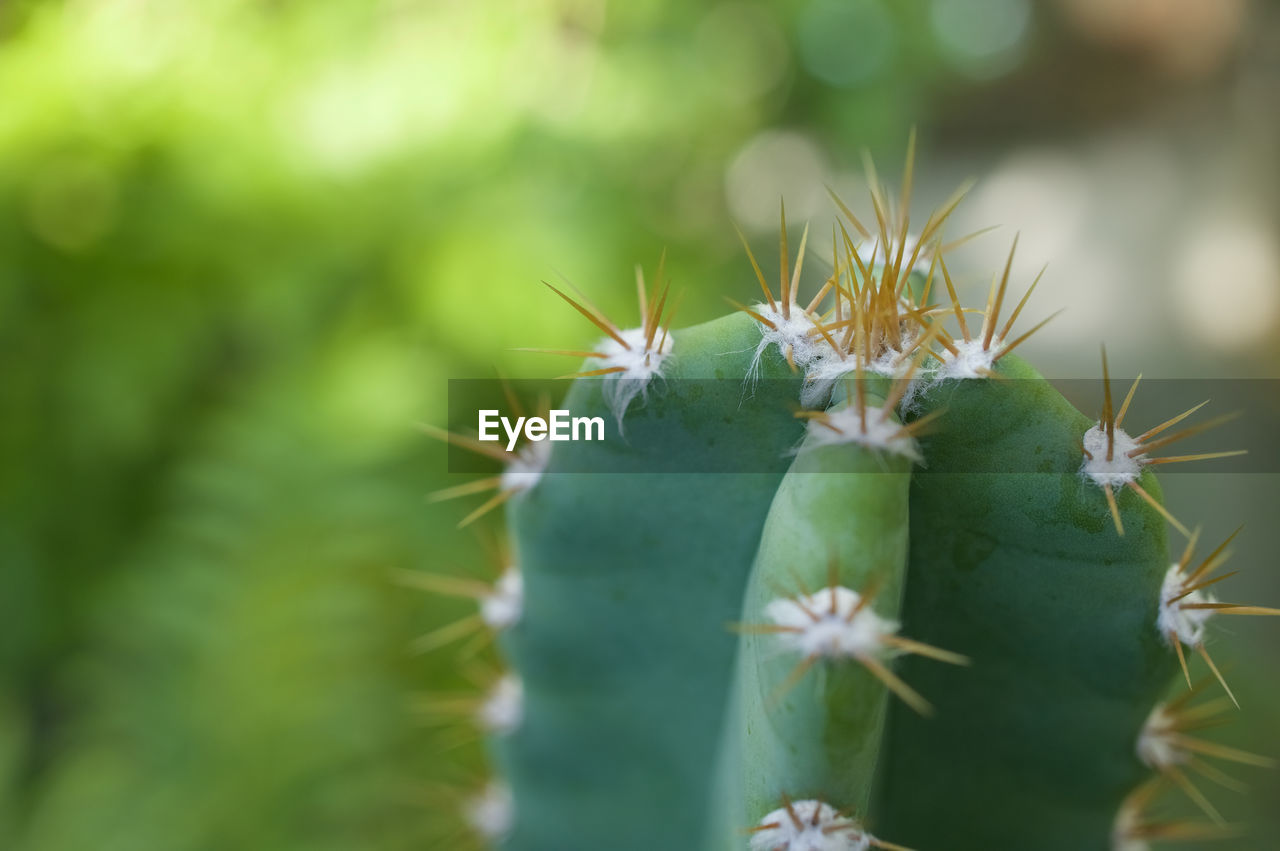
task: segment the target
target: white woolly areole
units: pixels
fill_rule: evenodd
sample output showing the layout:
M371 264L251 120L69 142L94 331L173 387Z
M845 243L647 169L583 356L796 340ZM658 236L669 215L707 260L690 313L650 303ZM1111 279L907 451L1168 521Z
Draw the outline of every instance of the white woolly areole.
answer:
M771 328L764 323L756 322L762 336L747 372L748 382L757 378L760 358L771 345L777 345L780 354L785 358L790 350L792 362L806 375L800 398L802 404L808 406L814 405L824 398L838 376L848 373L852 368L852 360L843 360L821 334L810 334L816 327L812 317L794 302L789 306L790 318L785 318L780 310L775 310L766 303L756 305L753 310L777 327Z
M896 378L904 376L911 367L911 358L908 353L915 344L915 335L906 332L902 336L902 348L887 347L883 352L872 361L864 366L864 370L868 373L890 378Z
M514 674L504 674L498 680L477 712L476 716L479 723L485 730L498 735L506 735L518 729L523 720L523 690L522 681Z
M821 383L828 391L838 379L849 376L856 371L856 355L848 354L843 358L820 336L819 355L806 364L806 381L810 383ZM908 354L915 342L915 336L908 330L904 330L901 349L886 348L871 362L862 364L862 369L865 374L894 378L904 377L911 369L912 361ZM814 401L822 395L814 393Z
M836 380L847 376L855 371L857 362L852 354L842 358L825 340L820 338L826 349L808 363L806 371L806 380L816 382L827 382L830 387Z
M1137 740L1136 751L1142 762L1150 768L1160 771L1187 762L1190 757L1190 753L1175 744L1174 738L1177 734L1176 719L1166 710L1166 706L1162 703L1155 706L1145 722Z
M674 340L661 327L655 330L653 348L646 348L647 336L645 328L634 328L619 332L619 336L629 345L629 349L611 337L604 337L595 350L605 356L598 365L590 365L590 369L621 368L625 371L609 373L603 376L606 382L604 386L605 399L617 421L621 423L632 401L638 396L644 396L653 377L662 377L663 364L673 354Z
M870 846L870 837L862 831L857 822L839 814L836 809L825 803L813 800L804 800L791 803L791 811L781 808L767 814L760 822L762 829L755 831L750 840L750 851L866 851Z
M1082 443L1086 454L1080 472L1098 485L1122 486L1138 480L1147 456L1140 454L1130 458L1128 453L1138 448L1138 442L1121 428L1114 429L1114 444L1111 461L1107 461L1107 432L1101 421L1085 432Z
M523 606L523 587L522 576L517 567L507 567L495 583L491 592L480 599L480 612L483 620L493 631L500 631L510 628L519 622Z
M548 440L529 443L522 447L506 465L500 479L500 489L505 490L525 491L532 488L538 483L547 465L551 450L551 444Z
M831 392L840 376L846 375L849 370L848 361L840 364L838 370L830 370L831 374L827 374L827 370L820 368L811 368L808 372L802 385L800 396L800 402L803 407L812 408L824 404L830 397ZM824 359L820 364L826 364Z
M819 355L805 366L805 379L803 383L800 398L802 406L813 407L825 404L837 382L855 372L857 362L852 354L842 358L824 339L818 338L822 345Z
M1185 582L1180 565L1175 563L1168 570L1162 584L1157 626L1167 641L1177 640L1188 646L1195 647L1203 642L1207 623L1214 613L1213 609L1183 608L1184 604L1202 604L1218 602L1210 593L1200 590L1193 591L1180 599L1174 599L1185 593Z
M775 328L762 323L757 323L762 335L762 339L756 350L756 354L749 372L754 373L758 366L759 359L768 347L776 344L784 358L789 348L793 360L799 369L804 369L833 351L821 334L809 334L816 327L812 318L794 301L789 308L790 318L784 317L781 309L775 310L767 303L755 305L754 311L771 322Z
M508 785L492 781L480 794L472 798L464 804L463 815L472 828L485 839L492 841L500 840L510 833L515 821L515 809L513 797Z
M862 597L856 592L841 585L794 598L780 597L769 602L764 608L764 615L777 625L789 629L776 635L777 641L786 649L795 651L806 657L851 658L880 657L888 652L881 639L897 632L898 622L880 617L867 605L857 610Z
M755 305L753 310L777 327L773 328L758 322L762 337L748 371L748 378L756 377L760 358L771 345L777 345L780 354L785 358L789 350L797 368L804 372L805 380L801 394L801 403L810 407L825 398L837 380L855 371L855 356L840 352L820 333L813 333L817 327L812 317L794 302L790 307L790 318L785 318L780 310L775 310L766 303ZM905 322L902 328L902 349L885 349L872 362L863 364L864 373L899 378L910 370L910 358L904 353L913 347L916 338Z
M887 416L883 408L867 406L865 410L866 431L862 427L863 418L856 407L846 407L828 411L826 423L811 418L807 426L810 447L854 443L868 448L896 454L917 462L922 460L916 441L908 435L901 434L901 424Z
M939 357L940 363L936 373L937 378L971 379L988 377L987 372L993 370L995 362L1000 355L1005 345L1003 340L993 339L989 348L984 351L982 339L960 340L953 343L958 352L954 355L948 350L944 350Z

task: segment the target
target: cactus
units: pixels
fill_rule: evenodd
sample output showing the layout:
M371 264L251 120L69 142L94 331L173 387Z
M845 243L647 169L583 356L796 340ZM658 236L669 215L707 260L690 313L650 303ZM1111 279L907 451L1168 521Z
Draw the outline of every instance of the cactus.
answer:
M460 435L431 432L505 461L505 473L446 493L446 497L497 489L464 523L502 504L515 564L502 587L487 589L439 576L417 578L426 588L476 597L513 671L473 713L489 739L500 781L468 810L484 837L514 851L675 848L768 851L898 848L1142 849L1152 840L1224 836L1231 830L1186 770L1231 785L1204 757L1258 765L1266 760L1188 736L1222 701L1195 706L1173 684L1191 649L1227 687L1203 644L1209 620L1220 614L1278 614L1276 609L1220 603L1206 590L1230 540L1194 565L1195 534L1178 562L1169 562L1166 530L1187 531L1165 508L1151 466L1228 454L1154 457L1152 453L1219 420L1170 431L1196 408L1134 437L1123 428L1137 382L1116 410L1103 351L1105 398L1097 421L1079 412L1013 350L1041 325L1013 336L1035 282L1005 319L1013 251L980 312L961 308L939 235L961 192L930 217L918 235L908 231L911 153L899 206L871 179L876 228L867 228L839 198L840 234L832 233L832 272L807 303L798 298L808 230L791 269L784 209L778 294L746 247L764 301L687 330L672 330L662 272L652 298L638 276L641 324L626 330L584 300L550 287L605 335L594 351L554 351L584 359L563 407L607 422L603 441L534 442L508 452ZM1158 820L1150 808L1168 790L1181 790L1206 812L1207 823ZM460 623L426 638L432 649L470 630ZM947 304L929 302L944 283Z

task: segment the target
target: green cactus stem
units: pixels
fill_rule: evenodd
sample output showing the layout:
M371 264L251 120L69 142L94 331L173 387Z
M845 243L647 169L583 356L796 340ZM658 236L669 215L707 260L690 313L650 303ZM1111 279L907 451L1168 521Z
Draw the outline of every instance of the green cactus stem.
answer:
M446 497L495 491L464 523L503 505L513 561L494 587L429 576L417 584L478 601L472 626L449 625L424 639L422 650L441 646L484 624L513 668L472 706L472 721L488 734L498 780L467 814L481 835L511 851L684 848L700 851L863 851L872 848L1144 851L1153 840L1216 838L1232 832L1187 771L1234 783L1206 759L1264 765L1266 758L1215 745L1189 733L1227 705L1168 694L1189 653L1199 654L1226 688L1204 644L1210 619L1222 614L1274 615L1280 610L1219 602L1212 591L1230 539L1197 563L1194 536L1179 561L1170 562L1166 528L1188 531L1164 506L1154 466L1231 454L1152 454L1223 419L1173 429L1197 408L1133 436L1124 427L1136 384L1115 408L1104 354L1106 397L1097 420L1080 413L1014 351L1044 323L1014 334L1035 282L1003 321L1013 253L980 311L963 310L943 254L942 227L961 192L913 233L908 230L909 157L901 205L872 179L873 230L838 201L843 220L832 238L832 272L806 304L797 300L808 229L792 268L784 218L777 294L747 249L764 300L685 331L670 329L665 285L650 299L640 281L641 326L624 330L593 307L551 287L605 336L591 351L554 350L584 360L563 404L576 415L607 418L604 441L529 444L515 452L433 431L505 462L504 473L448 491ZM1193 799L1209 822L1162 820L1157 803L1169 789ZM950 304L929 303L943 285Z

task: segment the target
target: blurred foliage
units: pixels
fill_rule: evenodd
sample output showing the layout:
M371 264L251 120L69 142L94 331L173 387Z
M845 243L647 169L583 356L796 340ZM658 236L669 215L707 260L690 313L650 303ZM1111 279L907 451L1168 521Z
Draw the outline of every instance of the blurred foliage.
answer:
M433 779L464 785L479 779L442 765L435 737L407 711L413 691L458 685L450 659L412 659L407 642L441 611L389 582L391 569L476 561L477 546L451 531L457 513L426 509L422 496L441 483L441 457L411 428L415 418L440 419L446 375L491 374L491 360L534 315L569 328L572 318L547 312L535 280L555 258L579 277L608 278L666 242L703 270L733 253L722 233L706 260L697 247L719 217L719 172L733 145L769 112L767 87L722 99L756 69L742 42L720 40L676 4L634 3L612 9L606 31L599 4L421 4L83 3L1 5L0 108L0 558L0 845L36 849L416 848L457 825ZM591 93L574 84L586 61L597 67ZM682 186L688 210L671 212Z
M458 826L450 792L480 781L477 746L440 754L446 740L408 712L414 692L465 688L448 655L414 659L406 649L414 635L464 609L427 601L390 583L391 570L482 564L481 546L452 530L465 508L425 505L424 494L447 483L443 448L426 444L413 421L444 421L445 378L548 370L507 348L582 340L580 319L551 303L536 281L559 270L590 287L606 311L628 316L630 265L668 250L678 284L690 284L683 322L722 311L720 282L744 272L724 201L725 166L761 127L798 126L835 149L897 150L907 130L958 91L980 91L988 72L937 39L926 0L693 4L658 0L536 0L514 3L81 0L41 2L0 2L0 847L42 850L422 849Z

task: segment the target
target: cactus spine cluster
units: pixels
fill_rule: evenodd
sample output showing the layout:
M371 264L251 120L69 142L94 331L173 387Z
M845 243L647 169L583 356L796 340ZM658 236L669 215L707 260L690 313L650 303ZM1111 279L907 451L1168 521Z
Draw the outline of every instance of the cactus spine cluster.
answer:
M1137 435L1124 431L1133 388L1117 410L1109 389L1097 420L1078 411L1013 350L1034 331L1014 332L1035 283L1005 317L1012 253L981 311L960 307L939 234L960 193L913 234L907 228L911 156L898 210L873 178L874 229L840 203L841 231L832 235L833 271L808 302L798 296L808 230L791 269L784 212L778 294L746 249L765 300L691 329L670 329L667 287L639 288L641 324L630 330L556 289L605 336L584 358L563 407L608 419L603 442L533 443L511 454L458 435L438 434L504 460L505 473L457 492L497 489L464 523L503 503L514 565L495 589L471 589L514 672L478 709L500 781L467 811L480 834L511 851L682 848L715 851L850 851L869 848L1143 850L1153 840L1223 836L1229 831L1188 771L1213 776L1204 756L1249 763L1266 761L1189 736L1221 703L1195 704L1173 684L1189 653L1203 655L1209 619L1218 614L1276 614L1276 610L1220 603L1207 590L1226 555L1225 544L1197 563L1194 537L1176 563L1167 552L1169 514L1151 466L1207 456L1155 457L1152 453L1215 422L1175 429L1185 414ZM1204 823L1161 820L1151 807L1170 788L1192 796L1210 819ZM462 634L462 627L428 637L432 646ZM444 577L421 584L457 593Z

